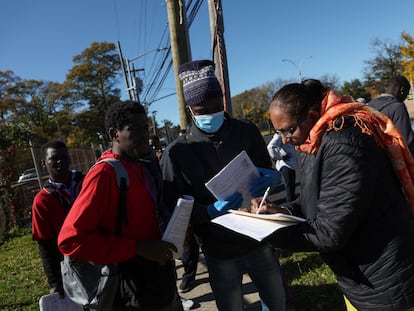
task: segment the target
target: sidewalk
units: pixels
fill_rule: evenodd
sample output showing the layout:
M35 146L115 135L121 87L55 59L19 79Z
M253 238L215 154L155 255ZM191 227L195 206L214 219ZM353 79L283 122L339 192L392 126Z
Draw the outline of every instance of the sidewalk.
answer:
M209 282L209 278L203 254L201 252L200 256L196 278L194 285L191 291L184 293L179 293L181 297L193 300L195 304L191 310L208 311L217 311L217 309ZM255 287L248 276L249 275L244 275L243 280L243 290L245 294L244 297L246 304L246 308L243 310L250 311L260 311L261 309L259 298ZM177 272L177 289L181 282L181 278L183 273L182 261L176 260Z
M195 285L192 290L186 293L179 293L181 297L193 300L195 304L191 310L208 311L217 311L217 309L210 285L208 273L203 254L201 253L200 255L197 272L196 279L194 283ZM243 278L243 289L245 302L246 302L244 311L261 311L260 299L256 289L249 276L246 273ZM285 194L284 191L284 187L282 183L280 183L269 197L270 200L280 204L284 199ZM177 275L177 289L180 284L183 272L182 262L176 259ZM296 189L298 190L298 183L299 179L297 175Z

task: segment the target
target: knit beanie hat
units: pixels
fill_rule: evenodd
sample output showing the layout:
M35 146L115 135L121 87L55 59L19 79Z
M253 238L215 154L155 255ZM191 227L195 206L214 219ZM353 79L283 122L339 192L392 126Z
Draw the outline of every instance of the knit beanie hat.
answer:
M222 97L223 95L219 82L214 73L215 67L214 63L209 60L199 60L186 63L179 66L179 72L178 76L183 83L183 90L185 103L189 106L202 104L206 101L213 98Z

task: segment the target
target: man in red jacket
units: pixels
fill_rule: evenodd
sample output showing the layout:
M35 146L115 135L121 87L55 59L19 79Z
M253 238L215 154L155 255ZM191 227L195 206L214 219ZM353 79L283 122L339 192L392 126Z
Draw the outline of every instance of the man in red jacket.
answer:
M46 168L49 175L49 180L45 183L43 188L37 193L33 201L32 208L32 239L37 241L40 254L50 289L50 293L58 292L63 294L63 289L61 276L60 263L63 257L57 246L57 238L61 227L68 212L79 192L82 180L84 175L77 171L69 169L70 162L67 147L62 141L52 141L44 144L41 148L42 159L41 163Z
M121 277L121 285L117 291L113 309L120 310L182 311L182 306L176 288L176 275L172 252L177 250L173 244L161 240L162 232L162 216L164 211L157 209L156 196L151 185L151 179L143 165L139 164L139 159L149 152L148 137L148 122L144 107L136 102L118 102L109 107L105 117L105 126L112 143L112 149L104 152L99 160L106 158L114 158L120 161L128 173L129 183L126 199L126 219L123 219L120 235L114 234L118 208L119 191L114 168L109 163L100 163L92 167L85 177L82 190L67 217L58 238L59 247L63 254L79 259L103 264L120 263Z

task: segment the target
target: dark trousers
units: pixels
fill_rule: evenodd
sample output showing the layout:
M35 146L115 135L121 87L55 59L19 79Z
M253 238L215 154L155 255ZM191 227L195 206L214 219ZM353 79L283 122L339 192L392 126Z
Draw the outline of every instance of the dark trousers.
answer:
M286 201L288 202L292 201L296 199L295 190L295 181L296 177L295 170L293 170L286 166L283 166L280 170L281 175L282 175L286 193Z
M182 276L182 281L194 281L195 279L199 257L199 244L193 233L190 238L184 246L183 254L181 259L183 264L184 272Z

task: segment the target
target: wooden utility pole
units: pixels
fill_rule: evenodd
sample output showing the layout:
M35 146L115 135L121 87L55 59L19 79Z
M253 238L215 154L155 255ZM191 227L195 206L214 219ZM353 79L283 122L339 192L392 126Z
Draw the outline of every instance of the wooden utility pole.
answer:
M216 75L220 82L223 92L224 108L227 113L232 117L232 108L231 101L230 86L228 72L228 68L225 44L224 35L224 27L221 0L208 0L209 13L210 21L210 26L211 40L213 48L214 62L216 66Z
M166 0L167 6L170 35L171 49L175 75L177 96L181 130L185 130L187 127L187 120L185 110L185 105L183 93L182 84L178 77L178 70L180 65L191 60L191 54L189 42L188 27L187 23L186 10L184 0Z
M127 74L126 71L126 66L124 60L123 54L122 53L121 46L119 41L117 41L118 54L120 59L121 68L123 75L124 80L126 85L126 89L128 93L128 96L129 100L133 100L132 95L128 80Z

